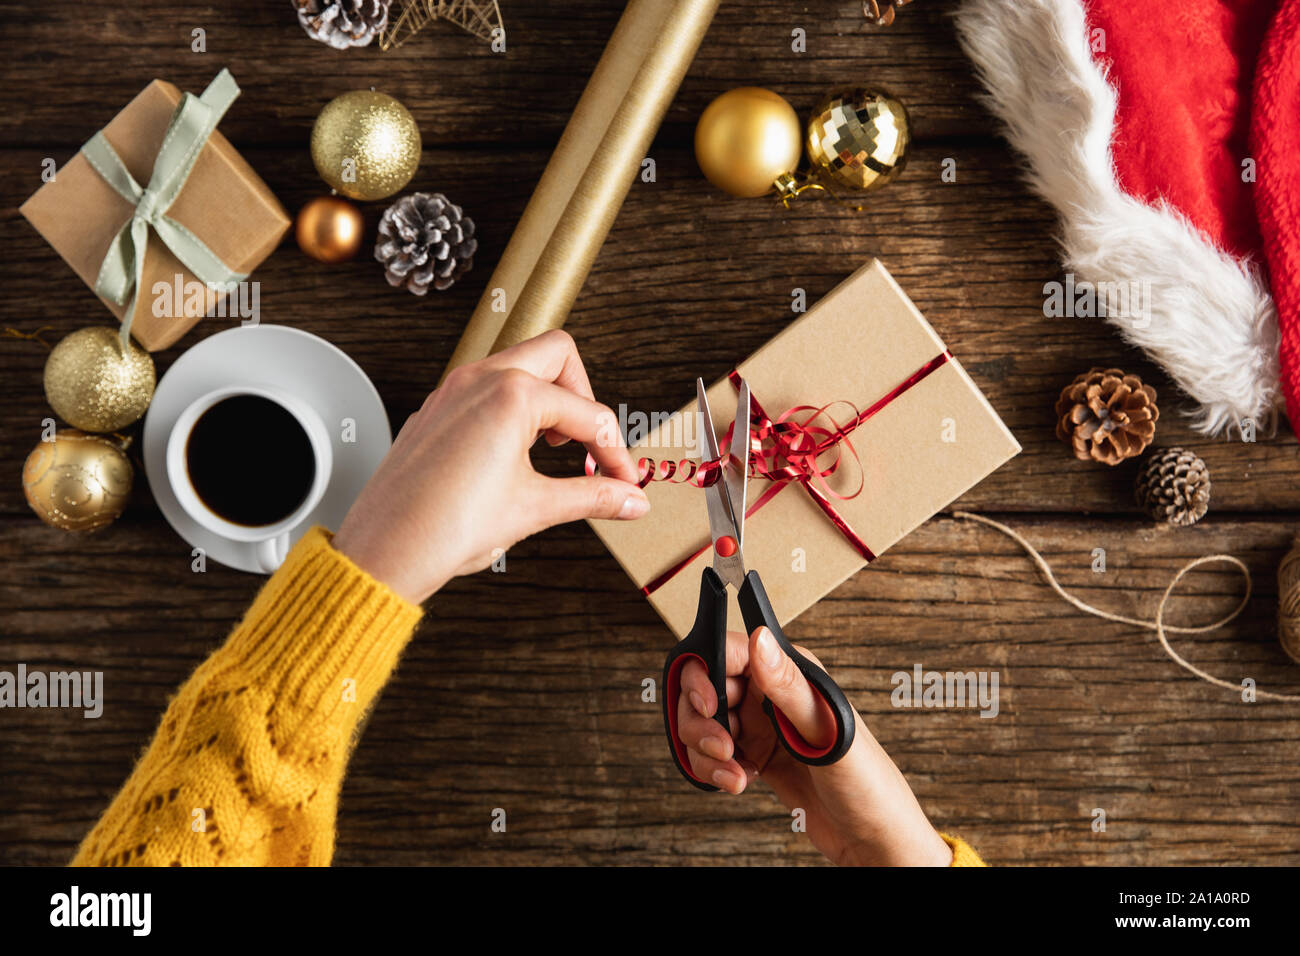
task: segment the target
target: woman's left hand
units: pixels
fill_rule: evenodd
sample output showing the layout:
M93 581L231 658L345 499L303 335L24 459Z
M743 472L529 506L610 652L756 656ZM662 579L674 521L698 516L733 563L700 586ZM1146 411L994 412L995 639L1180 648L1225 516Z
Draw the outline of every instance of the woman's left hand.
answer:
M636 484L637 470L625 447L612 410L596 401L572 337L557 329L474 363L454 369L402 428L387 456L353 505L333 539L334 547L408 600L420 604L452 577L487 568L497 551L552 525L586 518L635 519L649 511L648 497ZM560 478L541 476L531 465L528 452L540 433L554 446L570 439L583 443L601 467L599 476Z

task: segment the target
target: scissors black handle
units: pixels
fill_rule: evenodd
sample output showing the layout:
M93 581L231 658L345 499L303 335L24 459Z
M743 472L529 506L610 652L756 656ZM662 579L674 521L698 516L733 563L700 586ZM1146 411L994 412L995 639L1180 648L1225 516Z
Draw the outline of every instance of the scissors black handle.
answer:
M714 718L729 733L726 679L726 640L727 596L726 587L716 572L707 566L702 573L697 616L691 631L675 646L666 659L663 680L663 710L666 730L675 762L682 775L694 786L707 792L720 789L693 775L686 749L678 734L677 710L681 687L680 672L687 661L697 658L707 671L719 702Z
M827 747L815 747L807 742L784 714L766 698L762 704L783 746L797 760L806 764L819 766L833 764L843 757L852 746L856 727L854 712L843 692L827 673L795 649L784 634L756 571L749 571L737 596L747 631L751 635L759 626L766 626L772 633L779 647L795 664L803 676L828 705L835 721L836 729L834 740Z
M714 719L729 732L726 681L726 640L727 594L725 584L712 568L703 569L697 615L691 631L667 654L663 679L663 710L665 725L675 763L685 779L700 790L713 791L720 789L697 777L691 770L687 748L678 735L677 709L681 691L681 670L690 659L697 659L706 669L719 703ZM806 742L786 716L767 699L762 705L781 743L796 760L811 765L829 765L841 759L853 743L856 726L853 710L840 688L828 674L796 650L786 638L773 611L757 571L749 571L737 596L748 633L766 625L785 654L790 657L806 680L827 703L836 721L835 738L826 747L816 747Z

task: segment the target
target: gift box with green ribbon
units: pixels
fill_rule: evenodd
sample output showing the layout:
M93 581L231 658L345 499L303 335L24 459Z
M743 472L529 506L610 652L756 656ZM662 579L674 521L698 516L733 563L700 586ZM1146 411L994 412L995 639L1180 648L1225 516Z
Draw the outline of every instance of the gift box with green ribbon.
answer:
M225 314L224 299L279 244L292 221L261 178L215 127L240 91L230 73L223 69L200 97L158 79L149 84L22 206L20 211L121 321L124 340L129 334L150 351L172 345L206 313Z

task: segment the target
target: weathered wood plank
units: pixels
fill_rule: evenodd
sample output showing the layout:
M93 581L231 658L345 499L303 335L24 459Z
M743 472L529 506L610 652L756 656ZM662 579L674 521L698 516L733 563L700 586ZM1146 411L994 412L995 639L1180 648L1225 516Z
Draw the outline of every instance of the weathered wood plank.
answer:
M624 6L621 0L575 0L562 4L503 3L508 53L496 55L484 43L446 24L434 24L402 48L383 54L377 45L341 52L311 40L302 32L288 3L251 1L193 5L151 0L93 8L66 0L53 0L36 9L4 3L6 55L0 62L0 85L15 93L36 88L41 95L23 98L23 108L0 115L0 145L37 148L77 147L155 76L199 92L221 66L228 66L245 92L221 128L237 144L305 144L315 115L330 98L346 90L375 87L398 97L412 112L431 151L492 142L508 151L556 142ZM989 128L988 114L975 102L976 89L954 37L946 2L908 11L890 30L877 32L864 25L859 4L851 1L813 7L784 0L748 0L723 5L666 120L669 134L683 143L703 106L724 90L749 84L774 87L805 113L831 88L872 82L894 90L909 104L919 136L982 134ZM807 32L807 53L791 52L791 31L797 27ZM207 53L191 53L193 30L204 29Z
M905 773L937 824L968 835L991 861L1039 863L1295 863L1300 714L1295 705L1246 703L1177 669L1148 633L1086 617L1055 601L1014 544L983 528L945 518L930 522L799 619L789 632L820 654ZM589 531L574 526L550 532L511 551L506 572L458 580L439 596L372 718L344 788L338 863L816 863L779 806L761 792L739 800L708 800L682 786L664 752L657 706L640 701L641 679L657 675L670 637ZM4 518L0 553L5 663L104 669L108 703L97 722L50 711L7 711L0 740L0 792L7 794L0 858L17 863L60 863L120 783L174 688L222 638L255 588L255 579L216 568L198 576L152 514L144 512L75 549L27 522ZM1242 556L1255 574L1257 593L1243 618L1217 633L1172 639L1186 657L1226 679L1255 678L1261 688L1300 692L1300 673L1273 641L1274 569L1292 534L1291 523L1267 518L1212 521L1185 533L1161 533L1131 521L1012 517L1081 598L1122 613L1148 616L1173 573L1192 555L1222 550ZM973 710L897 709L891 705L892 674L920 665L930 671L998 671L1001 709L991 720ZM1213 568L1193 575L1170 611L1174 623L1200 623L1230 610L1240 593L1235 571ZM488 831L493 807L508 810L507 834ZM1090 570L1095 547L1107 549L1107 572ZM1107 832L1092 832L1093 808L1107 810Z

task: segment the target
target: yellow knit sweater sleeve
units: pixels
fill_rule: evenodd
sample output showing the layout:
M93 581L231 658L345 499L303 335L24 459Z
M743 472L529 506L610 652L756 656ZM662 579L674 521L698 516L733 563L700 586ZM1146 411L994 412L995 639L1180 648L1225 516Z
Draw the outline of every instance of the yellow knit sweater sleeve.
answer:
M332 858L338 796L355 733L372 702L392 672L422 613L332 548L328 532L315 527L295 547L224 644L199 667L170 702L155 737L118 795L80 846L73 865L327 865Z
M987 865L970 845L960 838L940 833L941 838L949 845L953 852L952 867L986 867Z

